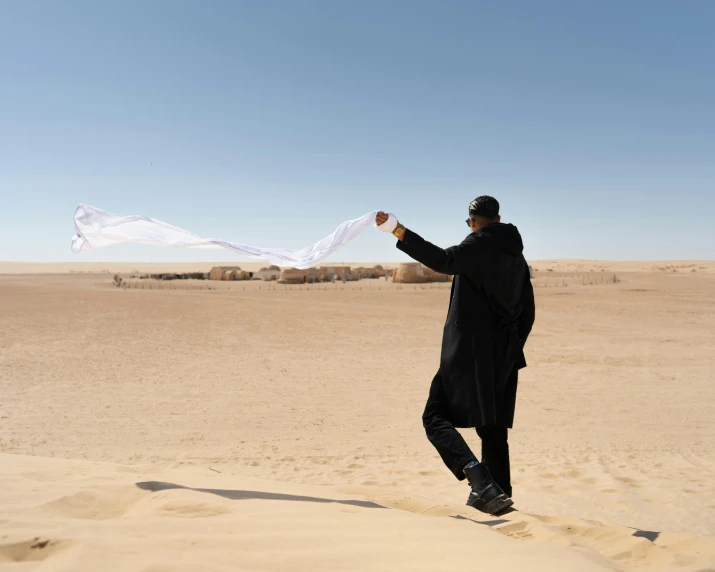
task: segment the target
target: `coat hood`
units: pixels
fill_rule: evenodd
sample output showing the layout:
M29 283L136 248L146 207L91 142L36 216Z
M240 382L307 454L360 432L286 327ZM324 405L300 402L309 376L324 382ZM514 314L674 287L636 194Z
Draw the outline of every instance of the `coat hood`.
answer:
M511 255L517 256L523 254L523 244L521 236L516 226L509 224L497 223L486 226L480 229L476 232L493 240L506 252Z

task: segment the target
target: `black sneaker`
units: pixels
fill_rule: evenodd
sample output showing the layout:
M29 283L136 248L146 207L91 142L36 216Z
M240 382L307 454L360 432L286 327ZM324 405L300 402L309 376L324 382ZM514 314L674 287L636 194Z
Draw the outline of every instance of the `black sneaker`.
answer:
M493 480L486 466L482 463L477 463L479 464L463 470L472 489L466 504L476 509L489 514L496 514L513 505L513 500L507 496L497 484Z

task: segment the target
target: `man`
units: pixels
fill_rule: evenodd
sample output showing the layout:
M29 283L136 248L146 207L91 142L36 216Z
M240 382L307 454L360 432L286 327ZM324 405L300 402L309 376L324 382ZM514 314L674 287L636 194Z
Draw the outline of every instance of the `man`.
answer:
M497 514L512 505L507 429L512 427L517 386L518 370L526 366L523 349L535 318L534 300L528 265L524 259L522 239L515 225L501 223L498 200L488 196L481 196L470 203L468 224L472 231L461 244L445 249L437 247L406 228L391 215L380 211L375 218L379 229L397 236L397 248L436 272L454 275L447 318L443 334L440 367L433 379L423 416L423 424L428 438L458 480L468 479L471 489L467 504L486 513ZM482 463L478 461L456 428L475 427L482 442Z

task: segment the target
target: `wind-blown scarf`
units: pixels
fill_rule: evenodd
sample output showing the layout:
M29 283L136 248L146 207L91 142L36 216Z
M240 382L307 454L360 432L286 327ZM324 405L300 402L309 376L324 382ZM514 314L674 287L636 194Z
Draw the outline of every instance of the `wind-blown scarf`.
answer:
M252 258L265 260L272 264L303 269L312 267L346 244L375 222L376 210L361 217L341 223L334 232L315 243L300 249L270 248L263 248L212 238L203 238L188 231L149 217L139 216L118 216L86 204L80 204L73 215L76 233L72 239L72 251L78 253L84 250L95 249L121 243L132 243L183 248L225 248ZM393 214L387 222L377 228L382 231L387 232L397 224Z

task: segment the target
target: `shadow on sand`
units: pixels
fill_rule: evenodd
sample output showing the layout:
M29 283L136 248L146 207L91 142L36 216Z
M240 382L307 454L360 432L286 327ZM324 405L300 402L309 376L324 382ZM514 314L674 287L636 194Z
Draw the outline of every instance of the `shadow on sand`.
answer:
M246 490L194 488L172 483L154 481L136 482L136 486L143 490L154 492L176 489L188 490L216 495L225 498L233 500L276 500L323 503L334 503L354 506L366 508L387 508L369 501L349 500L342 500L267 492Z
M136 482L137 487L145 491L156 492L175 489L188 490L216 495L232 500L274 500L340 504L368 508L378 508L383 509L388 508L370 501L350 500L343 500L268 492L247 490L195 488L172 483L154 481ZM451 517L460 520L467 520L482 525L493 527L513 521L499 517L519 511L513 507L509 507L496 515L494 520L481 521L458 515ZM645 538L653 543L660 534L659 532L635 529L631 536Z

